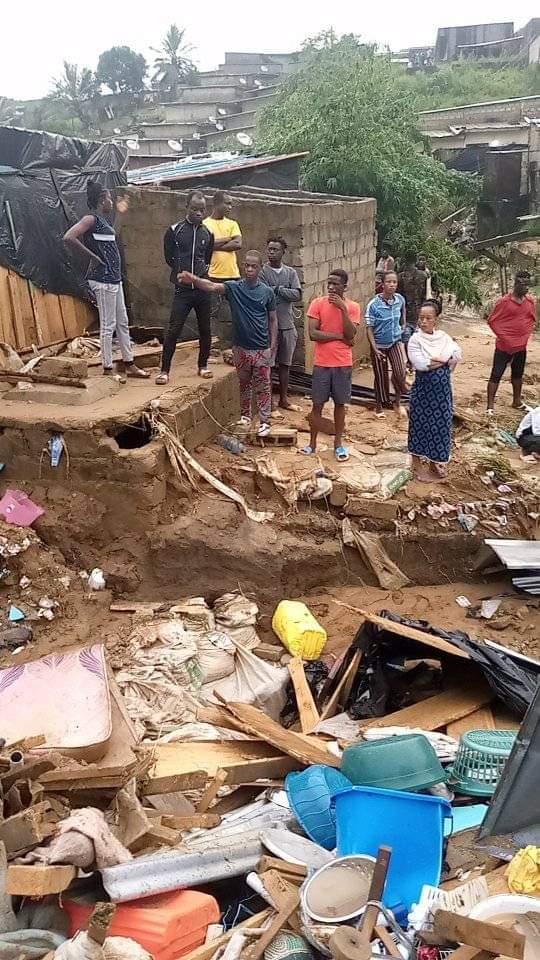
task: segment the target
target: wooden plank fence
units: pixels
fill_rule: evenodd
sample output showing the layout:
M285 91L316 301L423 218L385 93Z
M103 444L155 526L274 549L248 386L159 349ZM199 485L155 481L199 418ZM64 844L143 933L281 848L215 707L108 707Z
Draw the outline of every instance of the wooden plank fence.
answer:
M48 293L35 286L32 282L0 265L0 340L9 344L19 352L30 350L33 346L42 347L81 335L93 323L97 316L95 308L89 302L66 295Z

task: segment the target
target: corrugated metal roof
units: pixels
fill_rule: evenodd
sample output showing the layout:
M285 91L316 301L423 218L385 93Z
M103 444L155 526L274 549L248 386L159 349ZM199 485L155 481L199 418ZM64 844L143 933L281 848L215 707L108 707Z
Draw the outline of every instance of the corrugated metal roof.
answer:
M540 570L540 541L485 539L485 544L491 547L505 566L509 569L519 569Z
M127 175L129 184L141 184L153 182L170 182L195 177L206 178L216 174L281 162L292 159L304 157L307 153L298 153L276 156L268 155L259 157L220 152L220 153L204 154L187 157L174 161L162 162L150 167L136 169L128 171Z

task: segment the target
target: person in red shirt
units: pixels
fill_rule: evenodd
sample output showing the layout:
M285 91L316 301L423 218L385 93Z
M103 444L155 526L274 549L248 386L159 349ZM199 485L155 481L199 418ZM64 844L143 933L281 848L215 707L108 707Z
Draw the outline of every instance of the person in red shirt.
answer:
M512 293L506 295L499 299L487 322L496 336L496 345L491 372L487 388L487 414L493 416L496 393L502 377L509 364L511 368L511 379L513 391L513 407L519 409L522 405L522 383L526 360L527 344L536 326L536 301L528 293L530 282L530 275L526 272L520 272L516 274Z
M310 418L311 433L310 444L301 451L309 456L316 452L317 438L321 423L320 419L324 405L331 397L334 402L334 452L336 460L343 462L349 459L349 452L343 445L343 434L345 423L345 408L351 399L352 377L352 347L360 321L360 309L358 303L347 299L345 293L349 276L344 270L336 269L330 275L327 282L328 295L314 300L308 308L309 332L310 339L315 343L314 367L312 377L312 410Z

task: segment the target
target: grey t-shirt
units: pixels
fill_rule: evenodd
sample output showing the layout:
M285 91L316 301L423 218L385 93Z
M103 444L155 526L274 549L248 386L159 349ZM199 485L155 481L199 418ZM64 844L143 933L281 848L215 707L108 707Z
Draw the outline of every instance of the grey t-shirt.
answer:
M278 320L278 330L295 329L293 314L293 304L300 301L302 296L300 282L296 269L284 264L278 271L266 262L261 272L259 279L274 290L276 301L276 309Z

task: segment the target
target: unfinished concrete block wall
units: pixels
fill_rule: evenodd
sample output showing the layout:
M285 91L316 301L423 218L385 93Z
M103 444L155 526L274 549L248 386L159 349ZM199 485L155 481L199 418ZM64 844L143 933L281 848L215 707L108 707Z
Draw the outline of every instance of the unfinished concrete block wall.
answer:
M325 293L328 273L339 266L349 273L348 297L359 302L362 309L373 295L376 251L376 235L375 230L376 202L372 199L341 197L297 191L282 191L243 187L229 190L234 199L233 217L239 221L243 237L243 250L258 249L264 254L268 237L272 232L283 235L288 244L286 261L297 269L303 288L303 305L297 312L300 344L294 361L308 370L312 368L313 346L304 333L304 316L311 300ZM169 271L163 260L162 242L165 230L184 216L186 191L128 187L121 190L128 208L118 216L117 224L124 244L127 274L133 321L139 324L166 326L173 290L169 280ZM363 332L354 345L356 358L367 355L367 341ZM196 337L196 322L191 316L186 325L186 339ZM209 203L216 188L203 186L201 190Z

